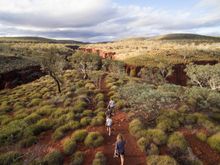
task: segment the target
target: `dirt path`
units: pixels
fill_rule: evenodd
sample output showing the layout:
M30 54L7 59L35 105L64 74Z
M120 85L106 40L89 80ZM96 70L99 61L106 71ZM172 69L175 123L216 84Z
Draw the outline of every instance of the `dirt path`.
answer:
M107 165L120 165L120 159L118 158L113 158L114 148L114 142L115 144L117 134L121 133L124 136L126 141L126 145L125 150L126 148L125 157L125 165L145 165L146 163L146 156L139 149L136 143L136 142L135 138L130 135L128 130L128 126L129 120L128 122L127 114L119 110L113 115L113 120L112 135L110 136L107 135L107 131L105 127L106 126L96 127L91 127L90 126L89 131L98 131L102 133L104 137L104 145L96 149L92 149L85 151L87 156L84 165L88 165L91 164L92 160L94 157L95 152L99 151L103 152L107 159ZM105 79L106 75L104 75L101 80L101 88L106 97L107 95L108 90L105 86ZM107 96L105 100L107 104L108 99Z

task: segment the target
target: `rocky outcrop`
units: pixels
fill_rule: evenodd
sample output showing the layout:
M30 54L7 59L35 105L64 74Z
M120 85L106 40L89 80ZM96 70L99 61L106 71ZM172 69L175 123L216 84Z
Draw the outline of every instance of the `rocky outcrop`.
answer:
M35 80L46 74L41 71L40 66L31 66L23 69L10 71L11 72L1 73L0 76L0 90L3 89L9 88L13 88L19 85L27 83Z
M115 60L115 57L116 53L114 52L109 52L94 48L79 48L79 50L80 50L87 53L95 53L99 55L101 57L105 59L108 58L114 60Z

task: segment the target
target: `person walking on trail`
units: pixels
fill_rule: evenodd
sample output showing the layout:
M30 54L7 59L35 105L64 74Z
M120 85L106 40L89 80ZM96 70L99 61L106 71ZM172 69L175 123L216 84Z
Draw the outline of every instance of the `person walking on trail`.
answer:
M112 110L113 111L114 106L115 108L115 104L114 100L111 99L109 102L108 106L107 107L107 108Z
M121 163L121 165L124 165L124 161L125 149L125 143L126 143L122 135L120 134L118 134L116 139L115 148L114 157L120 157Z
M106 112L105 111L106 118L108 116L112 117L112 110L108 108Z
M112 116L107 116L106 120L106 124L108 135L111 136L111 132L112 122L113 124L111 117Z

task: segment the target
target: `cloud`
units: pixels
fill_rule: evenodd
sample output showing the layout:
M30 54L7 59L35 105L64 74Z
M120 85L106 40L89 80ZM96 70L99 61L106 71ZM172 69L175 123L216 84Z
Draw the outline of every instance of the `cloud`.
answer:
M125 5L121 5L110 0L18 0L10 0L10 4L7 0L0 0L0 36L21 35L28 35L41 36L55 38L69 38L87 41L96 41L111 40L128 37L139 36L147 36L175 32L189 32L205 34L218 34L218 28L220 25L220 0L201 0L194 6L187 10L179 11L171 11L157 8L153 8L150 6L141 6L129 4Z

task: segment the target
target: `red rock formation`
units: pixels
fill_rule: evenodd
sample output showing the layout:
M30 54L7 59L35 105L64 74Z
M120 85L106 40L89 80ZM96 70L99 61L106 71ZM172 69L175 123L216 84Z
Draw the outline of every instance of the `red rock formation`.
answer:
M105 58L113 59L114 61L116 53L114 52L107 52L99 49L93 48L79 48L79 50L87 53L96 53L97 54L102 58L107 59Z

